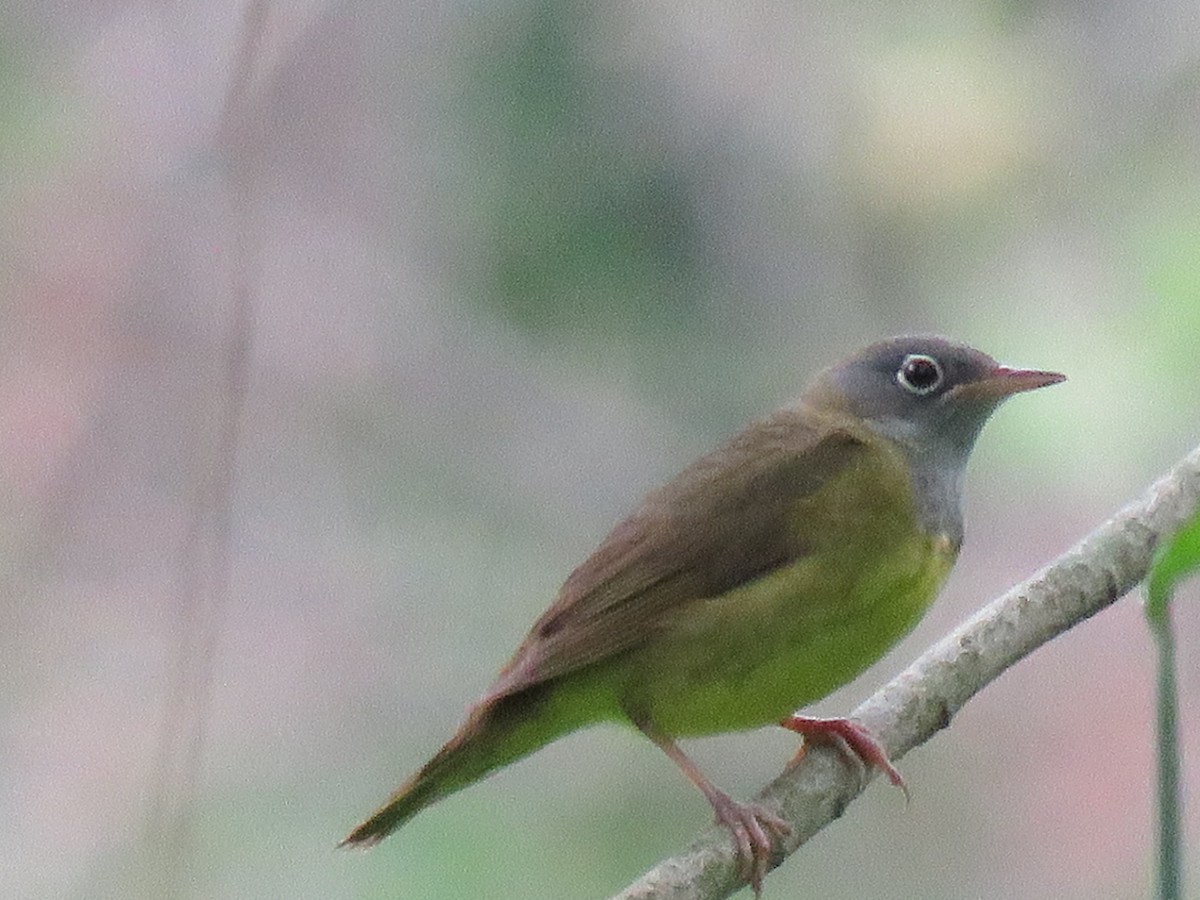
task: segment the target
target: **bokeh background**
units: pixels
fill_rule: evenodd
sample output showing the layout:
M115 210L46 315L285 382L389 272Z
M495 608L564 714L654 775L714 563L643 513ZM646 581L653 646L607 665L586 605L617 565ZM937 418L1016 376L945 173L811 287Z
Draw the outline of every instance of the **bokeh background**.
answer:
M1085 3L945 0L921 4L531 0L286 2L272 9L254 67L249 206L257 257L250 365L233 488L228 600L188 610L189 537L222 409L230 311L230 182L215 146L243 16L240 2L25 2L0 7L0 552L0 896L18 898L596 898L612 893L709 822L707 804L648 742L614 727L575 735L434 808L371 854L334 852L334 843L445 739L570 571L642 493L751 418L789 399L815 370L870 340L899 331L948 332L1013 363L1065 370L1070 382L1010 403L986 430L968 476L966 549L944 595L910 640L816 711L844 713L955 622L1074 542L1200 439L1200 18L1194 1ZM880 784L767 881L768 898L1142 898L1152 877L1151 648L1132 597L1023 662L966 707L949 730L902 761L914 802ZM1200 598L1194 589L1178 602L1191 881L1200 883ZM689 749L717 783L744 797L778 772L796 744L768 730L696 742ZM193 722L167 701L180 673L208 668L183 683L203 699ZM200 769L178 768L180 735L200 736Z

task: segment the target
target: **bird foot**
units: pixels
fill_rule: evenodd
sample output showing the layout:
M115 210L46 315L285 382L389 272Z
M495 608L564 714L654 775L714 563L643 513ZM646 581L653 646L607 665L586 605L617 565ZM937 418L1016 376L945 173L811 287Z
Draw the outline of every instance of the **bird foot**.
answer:
M792 715L780 721L780 725L803 736L806 744L811 741L831 740L838 744L865 767L874 767L883 772L893 784L901 789L907 802L910 798L909 792L902 776L891 761L882 745L864 725L853 720L845 718L825 719ZM805 749L803 744L792 763L802 758Z
M774 839L790 835L791 829L787 822L777 814L757 803L739 803L721 792L714 792L709 798L714 810L716 822L728 828L732 834L740 876L751 885L757 898L761 891L763 878L768 870Z

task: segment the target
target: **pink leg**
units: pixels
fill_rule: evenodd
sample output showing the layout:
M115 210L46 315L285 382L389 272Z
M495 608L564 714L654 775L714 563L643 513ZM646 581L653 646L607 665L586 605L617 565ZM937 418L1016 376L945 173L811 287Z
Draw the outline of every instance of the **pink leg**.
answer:
M671 739L658 733L644 723L638 723L639 729L657 745L679 768L683 773L707 798L714 810L716 821L728 828L732 833L741 875L752 887L757 897L761 891L763 878L768 870L773 842L772 834L780 838L792 831L787 822L775 813L757 804L740 804L711 784L695 765Z
M902 776L890 760L884 748L865 726L853 720L845 718L817 718L792 715L780 721L781 726L802 735L806 741L833 740L842 744L865 765L877 768L887 776L893 785L901 788L907 800L909 793ZM802 747L798 756L804 752Z

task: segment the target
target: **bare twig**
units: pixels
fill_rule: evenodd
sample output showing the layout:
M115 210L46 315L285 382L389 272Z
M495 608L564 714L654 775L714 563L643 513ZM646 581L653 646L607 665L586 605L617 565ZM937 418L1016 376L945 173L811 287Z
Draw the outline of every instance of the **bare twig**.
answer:
M1146 492L1048 566L997 599L925 652L910 667L853 711L853 717L870 727L895 760L948 726L955 712L991 681L1041 645L1108 606L1145 578L1157 540L1179 528L1200 506L1200 451L1198 447ZM848 765L835 747L813 746L798 765L784 772L760 793L757 800L783 813L793 830L773 861L776 865L841 813L864 788L859 772ZM728 896L741 887L728 831L711 827L680 855L663 860L613 900L712 900Z
M147 827L159 892L167 896L185 896L195 788L199 777L218 641L228 600L231 569L233 491L242 414L248 387L253 328L253 301L259 256L254 225L252 188L256 168L252 86L267 19L269 0L249 0L245 9L237 51L216 138L223 176L228 239L229 323L224 364L215 403L212 443L200 448L204 461L181 551L176 601L179 611L174 666L167 697Z

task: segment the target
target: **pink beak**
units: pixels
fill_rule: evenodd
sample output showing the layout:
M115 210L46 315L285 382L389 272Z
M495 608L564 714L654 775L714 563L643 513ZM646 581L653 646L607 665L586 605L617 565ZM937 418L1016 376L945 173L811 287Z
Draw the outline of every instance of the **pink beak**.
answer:
M1060 373L1039 370L1021 369L998 365L993 371L981 379L962 385L955 393L990 399L999 400L1017 393L1036 389L1066 381L1066 376Z

